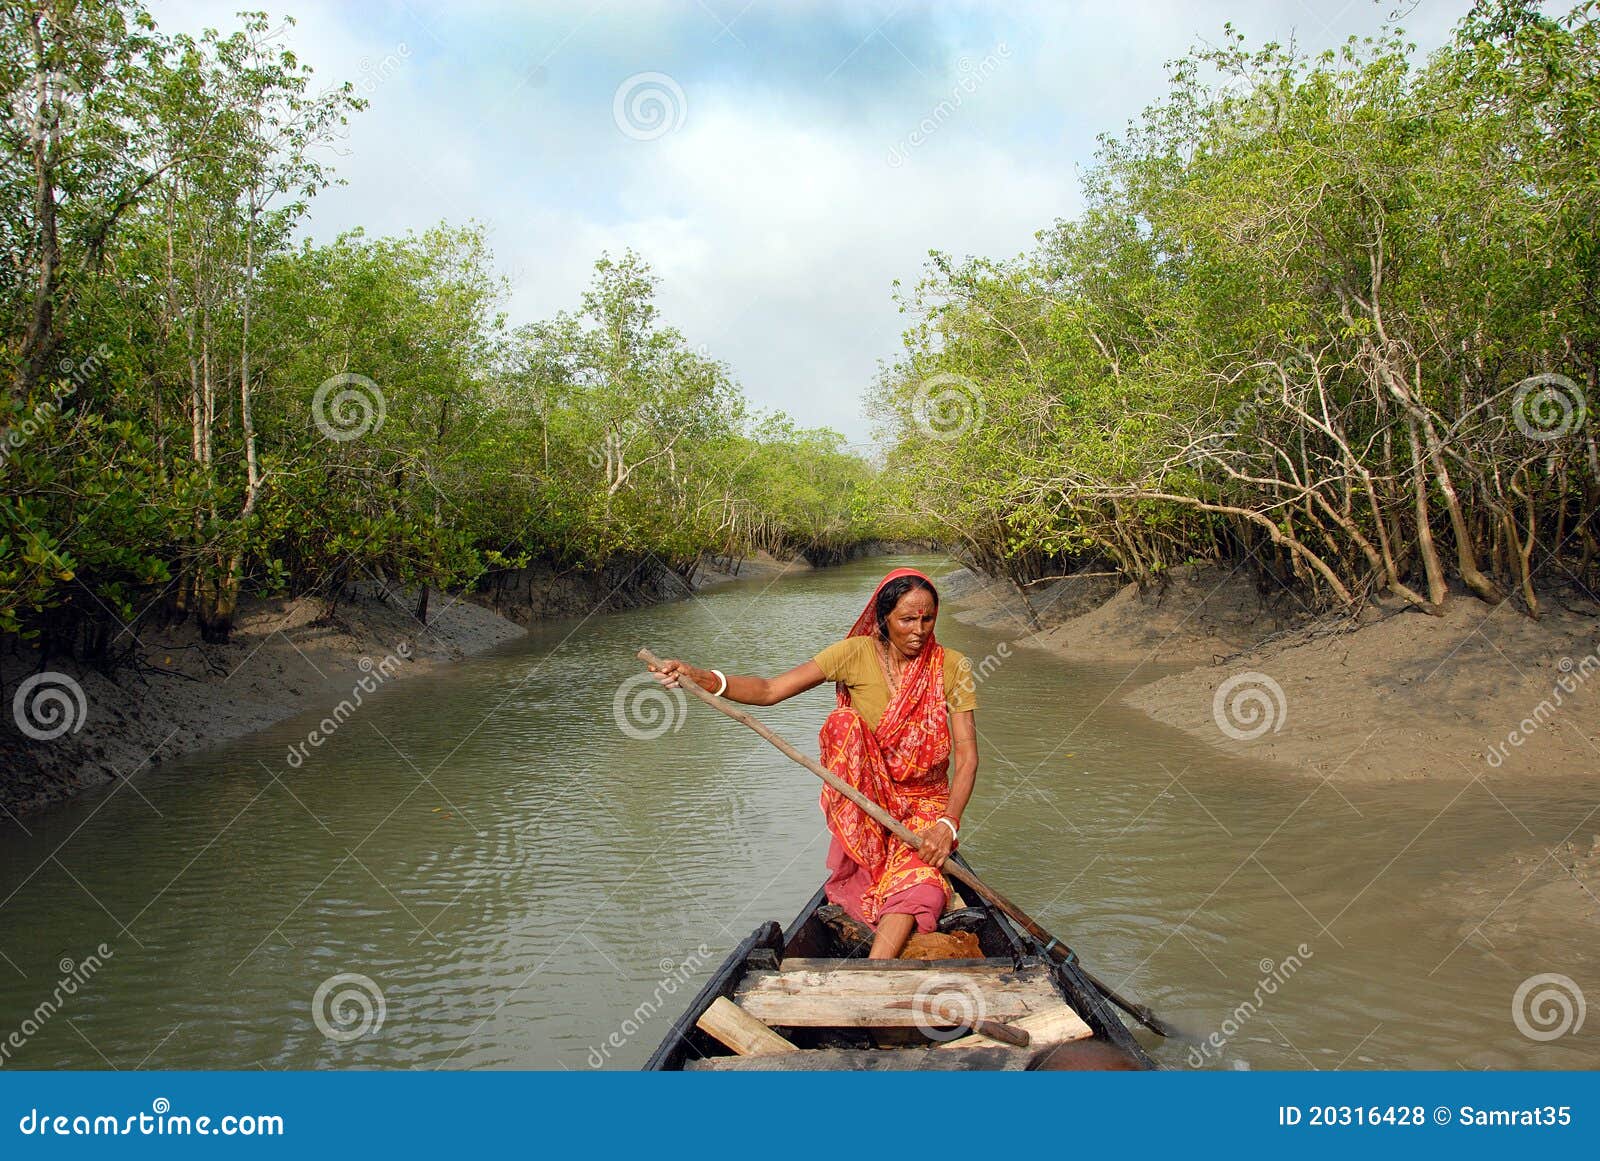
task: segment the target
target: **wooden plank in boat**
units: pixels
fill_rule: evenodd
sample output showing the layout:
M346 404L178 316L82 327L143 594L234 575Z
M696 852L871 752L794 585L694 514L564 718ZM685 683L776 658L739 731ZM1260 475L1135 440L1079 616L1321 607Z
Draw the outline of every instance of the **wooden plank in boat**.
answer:
M818 967L806 967L803 961L785 961L778 970L753 970L747 973L738 991L784 992L791 993L820 989L841 994L881 992L885 989L911 996L924 987L946 990L961 988L1025 988L1059 998L1048 969L1042 965L1014 966L1010 960L998 959L935 961L845 959L821 961Z
M699 1028L741 1056L753 1056L779 1054L800 1051L797 1047L764 1024L724 997L718 997L696 1023Z
M976 1047L953 1052L924 1049L816 1049L778 1055L743 1057L713 1057L685 1062L685 1070L711 1071L1021 1071L1036 1054L1036 1050L1004 1047Z
M825 972L840 970L869 971L934 970L976 968L1015 971L1010 960L987 958L975 958L940 960L839 958L820 958L786 957L779 966L779 971L790 972L796 971Z
M1093 1037L1093 1031L1068 1004L1058 999L1054 1006L1009 1022L1010 1026L1026 1031L1030 1037L1030 1047L1036 1050L1043 1047ZM977 1047L1000 1046L999 1042L979 1034L972 1034L940 1044L937 1050L944 1051Z
M749 972L733 998L746 1011L768 1025L795 1027L879 1027L950 1026L922 1009L889 1006L896 1002L947 995L956 1000L955 1006L1005 1023L1061 1004L1048 971L1033 969L1016 970L1005 963L953 969L940 965L930 968L904 968L895 971L849 968L826 971Z

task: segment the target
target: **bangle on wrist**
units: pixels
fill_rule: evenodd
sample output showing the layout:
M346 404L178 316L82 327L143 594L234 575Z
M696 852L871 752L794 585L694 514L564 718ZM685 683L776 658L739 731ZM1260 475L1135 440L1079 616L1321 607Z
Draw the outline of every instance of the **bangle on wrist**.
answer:
M948 827L952 835L952 839L959 839L958 825L947 816L942 816L936 820L936 825L941 823Z
M727 688L728 682L726 675L721 671L717 669L711 669L710 672L718 677L720 681L719 687L714 691L713 696L721 696Z

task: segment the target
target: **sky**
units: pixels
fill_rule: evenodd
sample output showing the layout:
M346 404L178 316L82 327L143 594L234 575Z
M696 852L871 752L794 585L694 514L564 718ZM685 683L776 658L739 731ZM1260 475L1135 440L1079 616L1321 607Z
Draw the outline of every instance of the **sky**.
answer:
M512 326L576 308L601 253L636 250L661 278L657 306L692 345L727 363L752 403L867 443L872 427L860 404L880 365L898 357L908 317L899 312L893 284L916 285L930 250L1004 258L1030 250L1037 232L1080 211L1080 175L1093 164L1098 134L1115 134L1166 91L1166 64L1198 43L1220 44L1229 21L1255 45L1274 40L1313 51L1377 32L1391 13L1423 52L1444 43L1467 0L1118 0L994 3L555 0L370 0L148 0L159 26L169 32L235 28L240 7L295 17L285 39L321 82L351 81L371 106L356 116L330 160L344 183L318 195L304 229L321 241L358 226L375 236L476 221L484 226L510 291L505 308Z

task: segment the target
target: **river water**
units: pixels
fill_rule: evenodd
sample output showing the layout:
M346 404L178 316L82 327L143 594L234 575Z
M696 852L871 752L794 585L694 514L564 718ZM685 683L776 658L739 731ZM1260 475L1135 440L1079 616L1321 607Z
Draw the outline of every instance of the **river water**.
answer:
M296 768L285 757L331 707L140 776L129 786L83 799L6 831L0 864L0 1039L6 1068L636 1068L726 950L765 918L787 923L820 881L825 843L814 779L751 732L701 706L637 701L638 647L736 672L770 674L799 663L844 633L882 573L905 562L944 576L955 566L941 557L880 558L777 580L743 580L667 606L545 625L496 652L385 688ZM981 664L979 789L963 827L963 849L979 871L1073 945L1093 972L1209 1041L1205 1047L1145 1040L1172 1067L1351 1068L1597 1067L1595 1028L1544 1043L1520 1032L1511 1007L1518 985L1541 972L1597 981L1592 930L1513 932L1498 895L1466 896L1452 885L1499 854L1563 840L1600 801L1597 784L1512 788L1475 783L1343 787L1246 766L1118 704L1120 673L1012 646L1015 633L959 623L948 602L938 636ZM829 685L757 714L808 752L833 694Z

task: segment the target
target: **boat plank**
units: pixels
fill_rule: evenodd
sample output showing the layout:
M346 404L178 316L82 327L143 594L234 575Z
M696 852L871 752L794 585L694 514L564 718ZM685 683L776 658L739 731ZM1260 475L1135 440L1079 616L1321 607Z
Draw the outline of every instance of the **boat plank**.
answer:
M941 1019L927 1006L940 997L948 997L950 1008L1006 1023L1062 1004L1047 971L1023 969L1019 971L1003 960L1000 964L954 970L910 967L896 971L845 969L826 971L761 971L748 973L733 996L742 1009L768 1025L792 1027L876 1027L955 1026L958 1021Z
M1056 1005L1010 1022L1010 1026L1029 1033L1031 1047L1038 1048L1093 1037L1093 1031L1069 1005L1058 1000ZM939 1045L937 1050L944 1051L976 1047L1000 1046L998 1042L988 1037L974 1033Z
M975 958L940 960L896 959L828 958L786 957L778 967L782 972L880 971L929 970L959 972L964 969L985 969L992 972L1012 972L1016 970L1009 959Z
M1034 1050L996 1047L975 1047L956 1052L935 1051L928 1049L817 1049L779 1055L748 1057L716 1057L687 1062L686 1070L713 1071L1022 1071L1036 1054Z
M739 986L738 992L798 994L820 990L839 995L892 993L898 997L971 989L1000 992L1014 991L1058 997L1049 971L1041 966L1017 969L1007 960L978 961L953 967L947 965L961 961L846 961L846 965L811 971L805 968L749 971ZM892 967L864 966L865 962L897 965Z
M696 1023L698 1027L740 1056L772 1055L800 1051L796 1046L728 999L719 996Z

